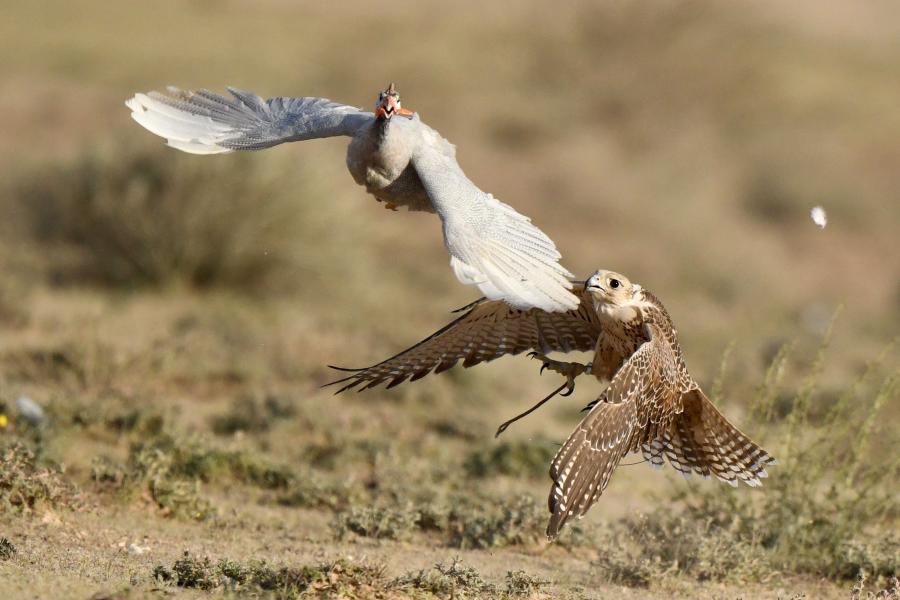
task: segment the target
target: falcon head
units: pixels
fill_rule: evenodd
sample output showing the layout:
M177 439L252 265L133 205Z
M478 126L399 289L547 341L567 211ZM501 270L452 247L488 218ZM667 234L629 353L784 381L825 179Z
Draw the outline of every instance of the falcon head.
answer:
M378 99L376 103L375 114L376 119L380 121L387 121L391 119L393 115L398 114L406 117L411 118L414 113L407 109L402 108L400 96L395 87L395 83L391 82L387 89L379 93Z
M638 295L642 289L640 285L631 283L628 278L616 272L605 270L599 270L585 281L585 288L591 295L594 301L595 308L602 314L628 322L635 314L634 309L637 303Z

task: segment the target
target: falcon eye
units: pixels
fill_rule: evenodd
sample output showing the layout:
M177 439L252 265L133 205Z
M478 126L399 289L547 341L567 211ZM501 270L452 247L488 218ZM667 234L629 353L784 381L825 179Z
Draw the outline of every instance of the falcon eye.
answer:
M615 279L610 279L609 284L611 288L615 289L620 287L620 283L619 280Z

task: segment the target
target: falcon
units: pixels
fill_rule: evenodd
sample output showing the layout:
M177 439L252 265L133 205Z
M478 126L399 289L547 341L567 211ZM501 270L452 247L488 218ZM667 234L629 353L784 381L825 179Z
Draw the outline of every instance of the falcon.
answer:
M553 482L549 497L550 519L546 534L552 541L571 517L581 518L599 498L624 455L639 452L651 466L661 468L666 460L683 475L713 476L735 487L741 481L752 487L760 485L774 459L726 419L688 373L673 324L663 304L653 294L618 273L601 269L573 289L580 299L578 307L564 313L550 313L536 308L521 310L485 297L461 309L462 316L419 343L393 357L366 369L344 369L352 374L335 382L344 384L338 391L368 389L384 383L391 387L451 368L461 359L466 367L531 350L531 356L542 361L542 367L566 376L563 385L526 412L499 426L498 435L511 423L535 409L565 388L572 393L576 377L585 374L609 383L600 396L584 408L586 415L561 447L550 465L550 476ZM548 359L547 352L593 351L593 361L585 364Z
M476 285L488 299L504 301L517 308L538 308L549 312L575 309L579 300L571 293L570 273L558 263L561 256L552 240L515 209L479 189L463 172L456 159L454 146L421 121L418 114L404 107L393 82L377 98L374 113L316 97L276 97L265 100L252 93L229 87L230 98L207 90L187 91L169 87L167 92L138 93L125 102L133 119L151 132L166 139L169 146L194 154L211 154L245 150L258 150L289 142L338 136L351 137L345 161L354 181L392 210L402 206L409 210L437 213L441 220L445 245L450 255L450 265L461 283Z

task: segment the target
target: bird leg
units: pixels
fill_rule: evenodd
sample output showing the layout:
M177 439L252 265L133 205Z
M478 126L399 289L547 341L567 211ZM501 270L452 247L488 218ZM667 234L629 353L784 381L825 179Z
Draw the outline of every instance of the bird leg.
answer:
M547 396L534 405L533 407L506 421L499 426L495 434L495 438L505 431L512 423L530 414L559 393L568 386L568 382L565 382Z
M544 369L548 369L566 376L566 381L555 390L526 411L501 424L498 429L494 437L497 437L507 429L510 424L530 414L552 398L558 394L564 396L568 396L572 394L574 390L574 379L578 376L585 373L591 373L592 365L570 362L563 362L550 359L544 355L536 352L531 352L528 357L540 359L543 363L541 370L542 373ZM564 389L568 390L565 393L561 393Z
M543 363L540 371L541 373L546 369L556 372L566 377L567 380L564 386L568 390L561 396L568 396L573 393L575 386L574 380L578 376L585 373L590 374L592 369L592 365L573 362L569 362L557 361L549 358L543 354L535 352L531 352L528 356L539 360Z
M384 206L384 208L388 210L397 211L398 209L398 205L392 202L386 202Z

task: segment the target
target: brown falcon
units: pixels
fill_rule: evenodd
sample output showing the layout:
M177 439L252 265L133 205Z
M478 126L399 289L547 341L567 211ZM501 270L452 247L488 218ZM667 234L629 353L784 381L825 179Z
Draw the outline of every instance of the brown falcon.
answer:
M622 457L631 452L640 452L652 466L661 467L666 459L683 475L715 476L736 487L739 480L756 487L767 475L765 466L776 463L772 457L729 422L700 389L687 370L672 322L661 302L648 291L619 274L601 269L573 290L581 301L576 309L563 313L551 313L538 309L518 310L500 301L481 299L462 309L463 315L431 336L399 354L369 368L355 370L337 383L346 384L339 391L353 388L366 389L387 382L388 387L446 370L462 359L464 367L529 350L549 369L567 376L565 386L572 392L575 377L588 373L609 384L600 396L586 407L587 414L557 453L549 469L553 484L549 497L550 520L546 535L553 540L570 517L582 517L599 498ZM546 352L595 351L590 364L560 362L545 357Z

